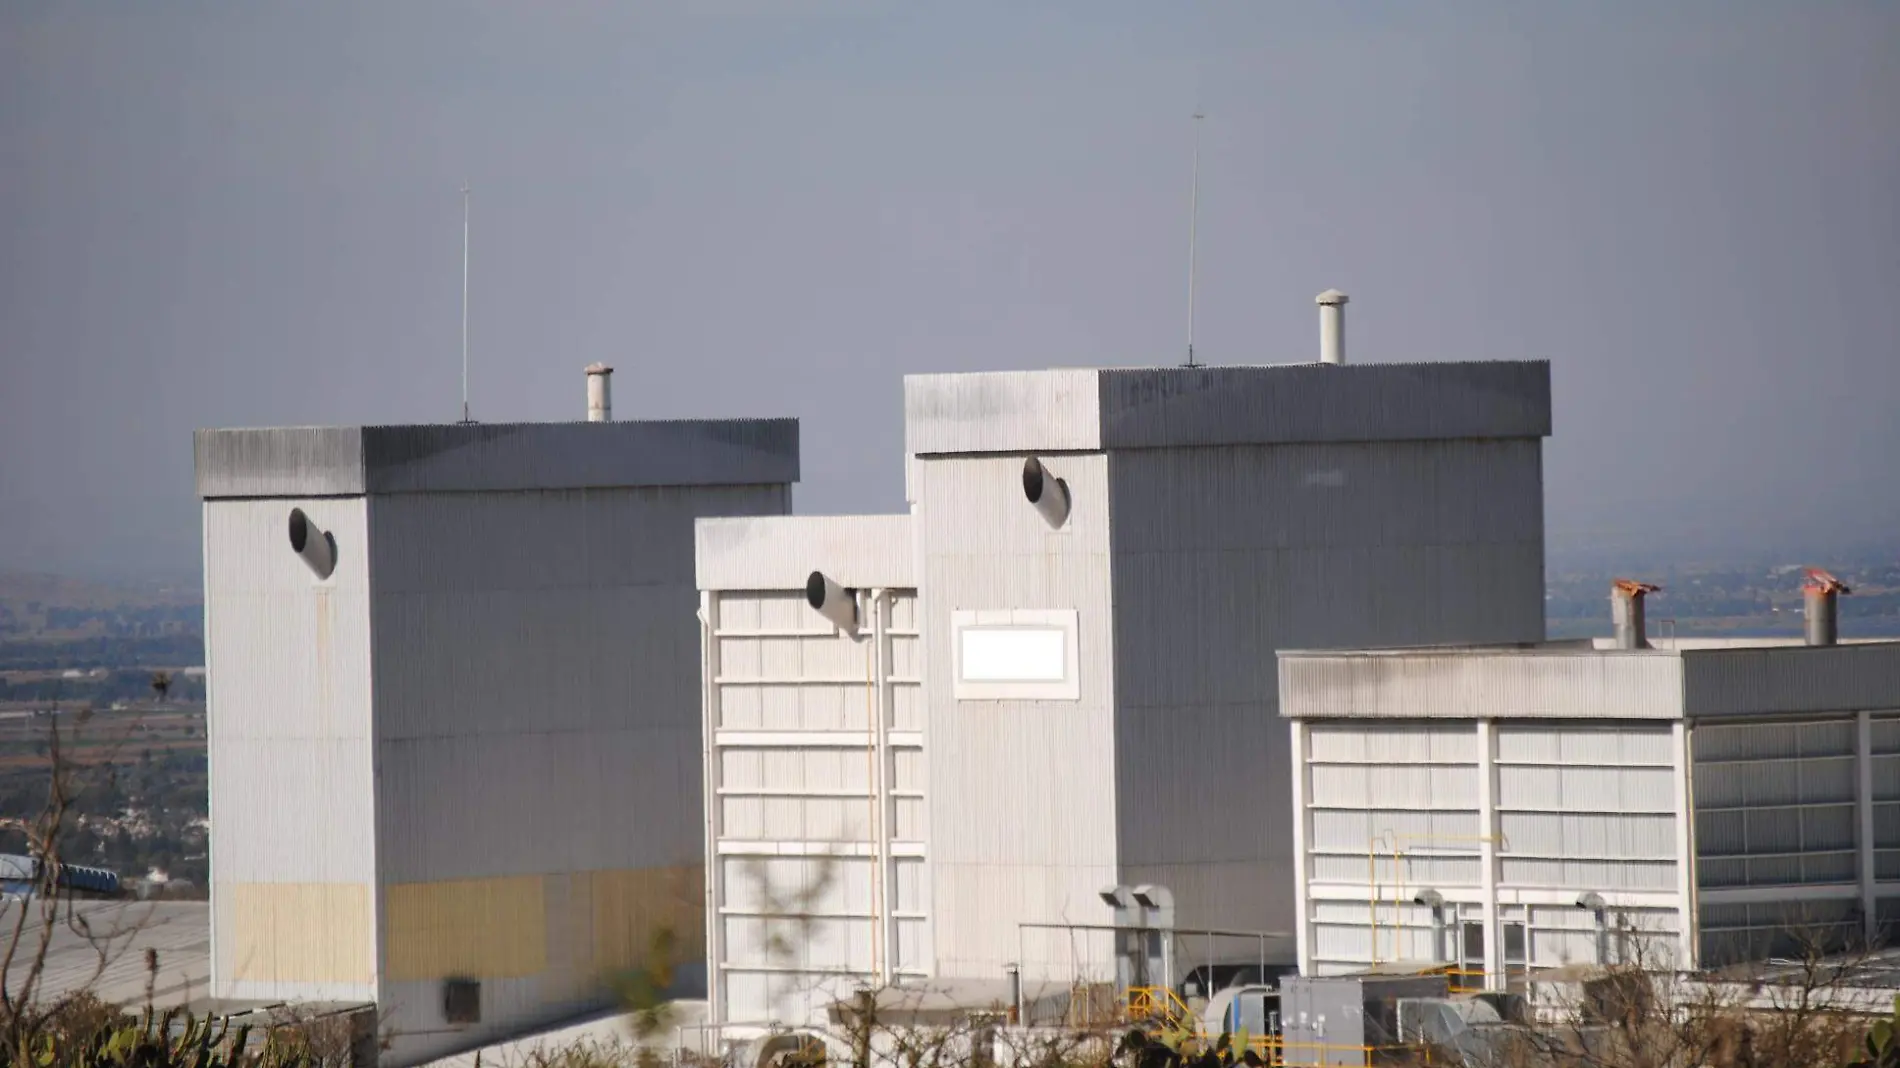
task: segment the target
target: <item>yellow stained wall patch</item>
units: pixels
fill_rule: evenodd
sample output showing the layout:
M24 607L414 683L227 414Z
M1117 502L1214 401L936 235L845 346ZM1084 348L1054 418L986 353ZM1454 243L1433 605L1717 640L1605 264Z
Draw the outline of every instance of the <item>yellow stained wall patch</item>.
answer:
M228 888L232 901L230 965L233 977L240 982L289 983L367 983L372 981L374 959L369 886L358 884L296 883L235 883Z
M674 965L704 958L703 868L696 866L565 873L391 885L385 891L386 978L392 981L430 980L455 976L474 978L519 978L547 973L557 989L573 992L596 989L605 976L630 966L646 963L657 932L664 927L672 932Z
M547 968L547 945L543 879L542 875L389 885L385 890L386 977L393 981L427 980L453 976L473 978L510 978L537 975Z

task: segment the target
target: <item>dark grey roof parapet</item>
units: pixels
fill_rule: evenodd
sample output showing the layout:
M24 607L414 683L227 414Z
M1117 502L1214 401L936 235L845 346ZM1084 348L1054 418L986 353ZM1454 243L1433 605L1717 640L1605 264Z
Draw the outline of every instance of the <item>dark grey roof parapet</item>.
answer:
M632 486L775 484L795 483L799 475L799 427L796 419L762 419L226 429L200 430L194 434L197 491L200 498L346 496L378 494L627 487Z

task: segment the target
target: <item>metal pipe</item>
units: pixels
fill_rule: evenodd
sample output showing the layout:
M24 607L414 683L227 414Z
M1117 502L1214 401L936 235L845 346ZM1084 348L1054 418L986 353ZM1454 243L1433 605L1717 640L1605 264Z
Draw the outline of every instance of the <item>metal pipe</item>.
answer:
M1052 528L1061 528L1070 513L1071 499L1067 483L1046 470L1037 458L1031 457L1025 461L1022 479L1025 497Z
M1832 646L1838 643L1838 596L1852 592L1848 586L1830 573L1818 568L1809 568L1803 588L1805 641L1808 646Z
M1348 295L1337 289L1330 289L1317 296L1316 302L1320 310L1321 336L1321 362L1330 365L1342 365L1346 361L1344 308L1349 301Z
M1652 649L1646 634L1645 599L1648 594L1660 591L1661 587L1652 584L1626 579L1613 579L1611 596L1616 648L1625 650Z
M611 376L614 369L603 363L597 362L586 367L588 395L587 420L591 422L612 422L611 395Z
M299 508L293 508L289 514L288 531L290 546L319 579L327 579L333 572L336 561L336 548L334 539L328 532L321 529Z
M822 572L812 571L805 586L807 603L841 631L856 639L860 621L856 591L845 588Z
M1007 980L1010 1017L1009 1022L1012 1026L1020 1026L1025 1023L1024 1008L1024 996L1020 965L1014 962L1005 965L1006 976Z

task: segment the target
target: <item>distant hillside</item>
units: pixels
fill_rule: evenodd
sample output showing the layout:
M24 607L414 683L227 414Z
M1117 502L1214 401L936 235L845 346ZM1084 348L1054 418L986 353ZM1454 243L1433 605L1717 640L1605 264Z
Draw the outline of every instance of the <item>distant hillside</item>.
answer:
M110 583L36 574L0 573L0 671L200 665L203 661L201 592L197 587L155 582Z

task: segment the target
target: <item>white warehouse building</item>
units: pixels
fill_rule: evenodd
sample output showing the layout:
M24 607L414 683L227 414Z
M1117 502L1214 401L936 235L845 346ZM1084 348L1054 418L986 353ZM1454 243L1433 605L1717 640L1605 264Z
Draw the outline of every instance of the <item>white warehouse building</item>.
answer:
M1551 428L1547 363L1487 363L1092 369L906 377L907 517L703 520L698 539L704 625L708 848L722 859L708 868L712 1016L731 1035L768 1022L806 1024L841 985L922 977L999 981L1012 963L1027 981L1101 978L1107 887L1156 884L1172 891L1177 927L1282 933L1267 952L1291 965L1295 916L1292 768L1272 654L1276 648L1537 641L1544 637L1541 441ZM800 957L778 932L823 929ZM832 853L850 863L790 861Z
M211 836L212 994L217 998L377 1003L389 1064L415 1063L602 1002L613 970L639 961L659 928L675 929L692 961L704 926L696 646L693 523L699 516L784 514L799 467L795 420L205 430L196 436L197 489L203 500ZM593 374L604 410L604 368Z
M1518 646L1281 652L1281 706L1302 771L1295 779L1299 964L1303 975L1342 975L1397 962L1450 965L1473 986L1508 989L1529 971L1566 965L1625 963L1691 969L1886 939L1900 932L1900 643L1833 644L1831 626L1814 645L1650 648L1641 628L1642 592L1616 594L1625 624L1623 643L1600 649L1589 642Z

